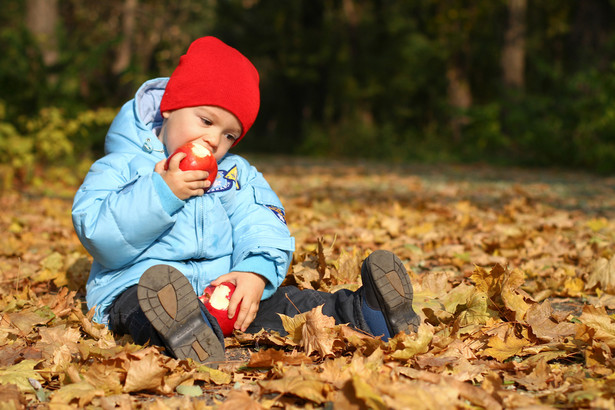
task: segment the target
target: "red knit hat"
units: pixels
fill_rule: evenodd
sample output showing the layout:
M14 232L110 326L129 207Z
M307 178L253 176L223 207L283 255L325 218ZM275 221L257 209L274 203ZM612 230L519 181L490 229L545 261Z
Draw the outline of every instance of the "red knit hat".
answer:
M227 45L215 37L208 36L197 39L190 46L186 54L181 57L178 65L172 74L168 82L160 104L161 112L170 111L181 108L208 105L221 107L233 113L238 119L242 126L242 133L234 145L238 143L255 121L260 106L259 76L257 70L250 61L237 50Z

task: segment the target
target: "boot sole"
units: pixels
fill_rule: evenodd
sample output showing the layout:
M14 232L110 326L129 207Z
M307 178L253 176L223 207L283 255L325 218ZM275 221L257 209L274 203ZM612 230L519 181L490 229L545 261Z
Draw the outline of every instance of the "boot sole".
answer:
M146 270L140 279L137 292L140 306L147 318L158 332L165 342L171 354L178 359L190 358L200 363L204 363L211 367L217 367L217 363L225 360L224 349L211 327L203 319L197 296L194 290L186 277L176 269L167 265L157 265Z
M367 281L374 290L391 335L393 336L400 332L416 331L420 322L420 318L414 311L412 306L413 290L411 282L401 260L391 252L382 250L377 250L368 257L362 268L368 271L362 274L363 281Z

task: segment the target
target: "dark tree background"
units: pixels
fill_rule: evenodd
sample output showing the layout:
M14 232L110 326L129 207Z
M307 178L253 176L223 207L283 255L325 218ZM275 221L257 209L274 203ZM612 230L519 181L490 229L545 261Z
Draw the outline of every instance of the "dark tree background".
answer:
M117 110L147 78L170 75L175 64L194 38L214 34L243 52L255 63L261 75L262 108L254 128L238 149L245 151L325 156L373 157L399 161L474 161L520 165L569 167L609 173L615 168L615 0L585 0L576 2L511 0L364 0L184 0L111 0L95 2L79 0L5 0L0 11L0 39L3 45L0 57L0 160L6 162L15 141L21 141L23 151L37 157L42 146L32 141L33 129L42 130L45 124L31 125L34 118L45 120L53 107L65 122L76 117L90 132L69 131L70 156L99 153L108 119L96 114L103 106Z

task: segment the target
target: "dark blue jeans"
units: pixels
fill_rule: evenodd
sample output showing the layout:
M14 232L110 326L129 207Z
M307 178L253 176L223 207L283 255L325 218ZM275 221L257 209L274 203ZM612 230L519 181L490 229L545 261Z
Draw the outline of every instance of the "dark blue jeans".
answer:
M246 333L256 333L262 329L270 331L276 331L283 335L287 334L283 326L279 313L292 317L300 313L305 313L318 306L323 305L322 314L333 317L337 324L346 324L369 333L370 331L361 311L362 295L361 289L355 292L348 290L342 290L332 293L310 290L301 290L294 286L281 287L268 299L261 301L258 312L255 319L247 329ZM123 292L112 304L109 310L109 327L115 332L121 334L130 334L136 343L141 344L148 343L164 347L164 343L139 306L137 295L137 284ZM215 319L201 306L213 327L216 334L221 338L221 332Z

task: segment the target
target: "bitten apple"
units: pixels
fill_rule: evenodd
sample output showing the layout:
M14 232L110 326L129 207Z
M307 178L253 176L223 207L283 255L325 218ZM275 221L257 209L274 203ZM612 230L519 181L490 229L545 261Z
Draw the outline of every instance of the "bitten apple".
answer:
M215 158L211 151L206 147L200 144L194 142L190 142L178 148L167 160L165 164L165 170L168 169L171 158L182 151L187 156L180 161L179 168L184 171L193 170L198 170L209 171L209 176L205 179L211 182L210 188L212 186L217 175L218 169L217 163Z
M236 287L235 285L229 282L224 282L217 286L210 285L205 289L203 294L199 298L203 303L212 316L216 318L224 336L226 337L232 335L234 326L238 316L241 304L238 305L235 315L232 319L228 319L228 310L230 299Z

